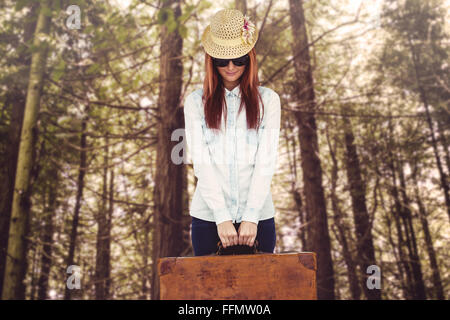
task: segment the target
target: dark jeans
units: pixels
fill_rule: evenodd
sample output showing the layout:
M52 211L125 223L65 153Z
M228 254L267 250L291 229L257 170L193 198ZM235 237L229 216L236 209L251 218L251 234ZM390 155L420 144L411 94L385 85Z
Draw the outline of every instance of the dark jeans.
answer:
M194 255L197 256L208 255L217 251L217 244L220 240L217 229L216 223L192 217L192 224L191 222L192 230L192 244L194 251ZM258 221L256 240L258 241L258 245L257 249L264 252L273 253L275 246L276 240L275 223L274 218ZM234 223L236 230L239 230L240 223Z

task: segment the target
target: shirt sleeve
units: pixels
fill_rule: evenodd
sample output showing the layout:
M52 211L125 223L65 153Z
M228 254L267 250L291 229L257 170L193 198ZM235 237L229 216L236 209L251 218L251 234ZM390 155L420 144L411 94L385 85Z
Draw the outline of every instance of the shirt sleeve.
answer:
M232 221L231 215L226 205L223 191L216 177L215 166L211 159L210 151L207 144L202 128L202 121L198 103L200 100L195 97L195 91L186 97L184 105L185 131L186 140L188 152L191 156L193 164L194 174L198 179L197 186L202 197L208 206L213 212L216 225L228 220Z
M270 192L272 178L276 168L278 153L278 146L280 129L281 113L280 99L277 93L273 92L268 106L265 105L265 112L267 112L264 116L265 120L262 125L261 130L255 162L247 199L246 207L243 213L242 221L248 221L258 224L261 210Z

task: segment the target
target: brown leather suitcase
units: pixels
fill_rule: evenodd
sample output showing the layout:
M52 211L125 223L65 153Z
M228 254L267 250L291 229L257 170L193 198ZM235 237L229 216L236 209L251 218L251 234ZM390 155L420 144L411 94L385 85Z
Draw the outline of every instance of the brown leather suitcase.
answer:
M316 277L317 266L315 253L311 252L277 253L276 254L266 253L227 255L216 255L189 257L168 257L158 259L158 271L160 282L160 300L313 300L317 300Z

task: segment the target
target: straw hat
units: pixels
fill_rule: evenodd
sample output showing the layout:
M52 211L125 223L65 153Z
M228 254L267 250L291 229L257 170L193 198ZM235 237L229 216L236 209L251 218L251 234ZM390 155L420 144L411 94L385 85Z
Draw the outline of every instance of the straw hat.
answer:
M219 11L212 17L210 25L207 26L202 35L201 40L203 46L206 52L211 56L216 58L229 59L237 58L246 54L253 48L258 38L258 31L253 23L250 21L248 15L244 16L241 11L234 9L224 9Z

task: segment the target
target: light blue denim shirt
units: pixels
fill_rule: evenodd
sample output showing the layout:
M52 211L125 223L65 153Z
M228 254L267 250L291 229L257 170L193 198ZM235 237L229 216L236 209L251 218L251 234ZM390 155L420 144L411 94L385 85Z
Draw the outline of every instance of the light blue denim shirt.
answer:
M258 224L259 220L264 220L274 217L275 213L271 190L271 182L277 164L281 111L279 95L273 90L262 86L258 88L264 104L264 116L259 130L247 129L245 105L239 116L240 94L239 85L230 91L225 88L225 97L227 105L227 124L223 115L221 130L207 129L204 113L202 98L203 89L198 89L189 94L184 100L185 134L188 154L192 160L195 175L198 179L197 184L190 206L190 215L208 221L216 222L216 225L228 220L237 223L248 221Z

